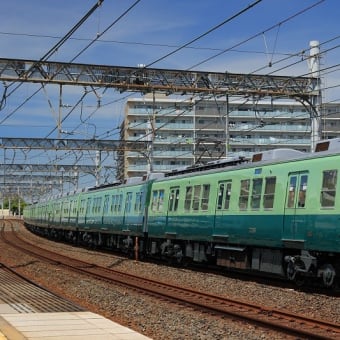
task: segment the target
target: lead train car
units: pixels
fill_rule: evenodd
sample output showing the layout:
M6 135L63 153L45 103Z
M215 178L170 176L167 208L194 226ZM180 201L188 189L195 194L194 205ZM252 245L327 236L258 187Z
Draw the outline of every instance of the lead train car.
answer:
M103 244L132 252L138 250L141 254L166 258L180 262L184 261L207 262L229 268L234 268L285 276L290 280L302 281L308 278L319 279L327 287L333 286L339 278L340 268L340 182L338 178L340 167L340 148L335 147L340 141L336 139L323 143L321 149L329 149L321 153L305 154L291 150L272 150L254 156L252 162L207 171L174 173L170 177L148 180L140 183L90 191L50 202L35 204L25 209L24 216L26 225L48 231L60 237L66 237L97 245Z

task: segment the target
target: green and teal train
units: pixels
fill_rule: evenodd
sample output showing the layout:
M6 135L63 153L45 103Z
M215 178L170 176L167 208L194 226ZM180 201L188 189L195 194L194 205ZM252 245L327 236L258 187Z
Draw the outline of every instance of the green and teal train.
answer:
M287 149L277 149L255 154L251 160L238 159L222 162L217 162L200 167L180 170L164 175L154 174L144 179L131 179L125 183L91 189L29 206L24 210L24 219L27 227L53 238L64 239L93 246L101 246L128 252L139 257L161 257L178 263L187 262L204 262L228 268L283 276L296 281L317 280L327 287L332 287L339 283L340 269L340 178L340 138L318 143L316 152L309 154Z

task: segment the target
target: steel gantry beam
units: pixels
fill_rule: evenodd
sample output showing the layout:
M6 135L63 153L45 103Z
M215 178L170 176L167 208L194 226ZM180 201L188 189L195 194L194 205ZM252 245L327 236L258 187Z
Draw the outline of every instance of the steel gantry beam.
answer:
M24 184L24 185L44 183L48 182L49 183L56 183L61 181L68 182L76 182L77 180L77 176L73 175L52 175L30 174L24 174L19 174L0 175L0 187L5 184L7 185L10 184L17 184L19 185Z
M147 150L148 141L131 141L109 140L99 140L77 139L58 139L36 138L8 138L0 137L0 149L34 149L57 150L75 150L110 151L123 151L121 150L143 151Z
M73 172L80 172L92 174L99 168L94 165L84 165L78 164L74 165L52 164L0 164L0 173L7 172L23 172L27 173L38 172L66 172L64 173ZM102 169L107 170L112 170L117 167L112 166L108 166L104 165L106 166L101 166ZM31 175L26 175L29 176Z
M206 93L240 95L284 96L305 98L311 96L317 83L317 78L246 74L240 74L225 72L213 72L178 70L160 69L140 67L131 67L96 65L33 60L0 58L0 80L4 82L24 82L103 87L115 88L121 91L135 91L146 92L159 91L177 94L193 94Z

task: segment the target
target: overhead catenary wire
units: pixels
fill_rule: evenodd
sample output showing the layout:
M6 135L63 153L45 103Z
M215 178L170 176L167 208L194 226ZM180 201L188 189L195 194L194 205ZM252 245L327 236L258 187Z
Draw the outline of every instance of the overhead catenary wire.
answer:
M279 29L282 25L296 17L319 5L326 0L319 0L319 1L297 12L274 25L271 26L265 30L258 33L244 40L239 43L212 56L188 68L190 70L202 64L219 56L224 53L242 45L243 44L257 37L274 29L275 28ZM228 22L232 19L243 13L249 9L257 4L259 2L255 2L244 9L238 13L220 23L191 41L179 47L173 51L150 63L144 67L146 68L151 66L177 52L183 48L187 47L194 42L198 41L200 39ZM278 30L277 33L278 36Z
M31 65L29 69L24 72L28 74L36 67L39 62L46 61L55 53L56 53L63 44L79 29L90 16L94 13L97 8L101 6L104 0L98 0L94 6L82 17L78 23L71 28L57 43L50 49L36 62ZM19 83L7 96L8 97L9 96L17 90L22 84L23 83Z
M243 14L255 6L259 4L262 0L256 0L256 1L252 3L238 12L217 25L213 27L204 33L193 39L181 46L177 48L173 51L169 53L146 65L145 68L149 67L165 59L183 49L214 31Z
M257 33L232 46L225 49L218 53L203 60L188 68L188 70L190 70L202 65L207 62L212 60L235 48L240 46L262 35L263 34L268 32L275 28L280 26L307 11L319 5L326 0L319 0L319 1L303 9L283 20L278 23L275 24L263 31Z

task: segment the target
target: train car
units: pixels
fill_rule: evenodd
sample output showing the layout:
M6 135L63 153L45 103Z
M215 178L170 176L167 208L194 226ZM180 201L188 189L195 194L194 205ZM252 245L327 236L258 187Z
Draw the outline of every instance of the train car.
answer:
M28 207L24 214L26 225L39 225L41 229L47 227L66 229L89 244L104 245L119 249L137 250L146 255L161 257L181 263L189 261L214 264L222 267L283 276L300 283L308 279L318 279L327 287L331 287L339 281L340 271L340 182L337 175L340 170L340 139L320 142L315 153L308 154L286 149L271 150L254 155L250 162L240 159L172 172L165 177L101 189L90 190L86 193ZM66 215L70 215L71 204L75 207L71 220L67 220Z
M340 184L337 178L340 161L340 156L332 154L305 154L288 150L274 150L255 155L252 162L218 170L210 170L206 172L183 174L155 182L152 188L152 199L148 218L149 254L160 252L164 255L175 257L179 262L186 258L199 262L212 260L220 266L281 275L286 275L289 279L301 282L307 277L321 278L326 287L334 284L336 275L339 271L340 235L339 215L340 203L339 196Z
M134 252L135 237L140 238L140 249L144 248L143 241L145 234L145 217L148 205L152 180L144 181L134 178L121 185L108 185L89 189L79 193L71 194L43 203L34 204L24 209L24 218L26 225L36 232L57 239L64 239L79 244L84 244L94 247L103 246L123 250L130 253Z
M76 227L80 234L78 237L97 246L102 245L118 249L122 249L128 252L133 252L136 237L140 238L142 244L145 234L145 216L148 205L151 185L152 181L142 181L138 179L134 179L123 184L104 189L90 190L80 196L78 217L76 224L71 224L71 228ZM140 245L142 250L144 244Z

